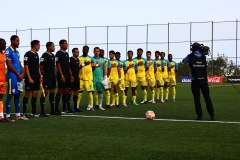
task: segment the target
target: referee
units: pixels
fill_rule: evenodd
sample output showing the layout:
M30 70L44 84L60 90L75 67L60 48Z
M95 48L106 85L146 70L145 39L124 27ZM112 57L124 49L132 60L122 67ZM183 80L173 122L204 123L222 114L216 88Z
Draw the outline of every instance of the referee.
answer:
M70 58L70 66L74 80L71 84L71 91L74 92L73 95L74 108L74 112L81 112L83 111L79 109L77 105L78 96L78 92L80 88L80 84L79 73L80 69L78 55L79 57L79 49L77 48L73 48L72 51L73 56L71 57Z
M66 40L63 39L59 41L60 49L56 54L55 56L57 71L57 72L58 92L57 92L55 100L56 101L55 106L55 112L56 110L57 114L61 114L60 110L59 109L59 104L61 96L62 94L62 98L63 106L62 113L67 113L65 112L72 113L73 111L70 107L70 102L71 94L70 90L69 90L71 86L71 81L72 83L74 79L72 74L71 72L69 60L69 55L66 51L68 48L68 44ZM65 107L67 106L68 108Z
M40 41L36 40L33 40L31 43L31 50L25 53L24 58L25 77L25 95L23 99L23 112L26 116L26 112L28 100L31 94L32 94L31 102L32 108L32 112L31 116L33 117L37 117L41 116L37 113L36 109L36 105L38 94L38 92L40 88L40 83L42 80L42 76L40 72L39 65L39 57L37 52L39 51L40 47Z
M51 105L51 110L50 114L52 115L56 115L57 114L54 110L54 97L56 85L56 81L55 66L55 57L53 53L55 50L55 46L53 42L47 42L46 45L47 50L42 56L40 59L40 70L43 76L43 82L42 84L44 89L45 95L46 96L44 98L43 93L40 98L41 112L41 116L45 117L47 116L44 109L45 103L45 98L47 96L49 90L50 92L49 97L50 107Z

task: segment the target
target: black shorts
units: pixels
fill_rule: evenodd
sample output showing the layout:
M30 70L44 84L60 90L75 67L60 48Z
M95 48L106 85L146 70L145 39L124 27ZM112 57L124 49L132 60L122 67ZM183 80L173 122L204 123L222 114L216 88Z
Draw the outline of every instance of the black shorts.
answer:
M67 82L63 83L60 75L58 72L57 74L58 88L60 89L64 89L68 88L71 89L71 81L70 72L63 72L63 76L64 76L66 81Z
M34 82L34 83L31 84L30 82L29 84L29 80L27 76L25 78L25 90L28 91L36 91L40 90L40 78L39 74L35 75L32 75L30 74L31 77Z
M71 84L71 90L74 91L78 91L80 88L80 81L78 77L74 77L74 80Z
M56 75L53 71L53 73L44 73L43 76L43 88L45 89L49 89L47 90L51 89L55 89L56 87Z

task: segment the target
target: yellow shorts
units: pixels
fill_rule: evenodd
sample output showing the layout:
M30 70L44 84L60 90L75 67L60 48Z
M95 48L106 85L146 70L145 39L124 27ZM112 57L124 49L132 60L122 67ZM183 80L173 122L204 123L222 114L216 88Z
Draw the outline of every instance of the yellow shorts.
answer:
M125 84L124 80L121 80L121 83L119 85L119 89L121 90L125 90Z
M131 87L136 87L137 86L137 82L135 81L126 81L125 79L125 87L128 87L126 88Z
M85 80L80 80L80 91L81 91L85 90L89 92L90 91L94 91L94 88L93 81Z
M0 94L5 94L6 92L6 82L0 82Z
M154 77L153 79L149 79L147 80L148 82L148 86L153 87L157 86L156 85L156 81Z
M162 78L156 80L156 84L159 86L163 86L164 84L164 82Z
M175 86L176 84L176 79L174 78L170 78L169 85L171 86Z
M147 81L145 77L141 78L137 78L137 85L140 84L142 86L148 86L148 85Z

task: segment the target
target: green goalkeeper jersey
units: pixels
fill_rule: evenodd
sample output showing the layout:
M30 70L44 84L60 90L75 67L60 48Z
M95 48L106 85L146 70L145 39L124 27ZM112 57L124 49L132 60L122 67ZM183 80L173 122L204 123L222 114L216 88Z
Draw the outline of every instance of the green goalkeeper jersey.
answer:
M93 77L94 83L98 82L102 82L104 78L104 72L103 72L106 67L105 60L102 58L101 57L97 58L93 57L93 58L95 61L95 65L99 63L100 62L102 63L101 66L96 66L96 67L93 73Z

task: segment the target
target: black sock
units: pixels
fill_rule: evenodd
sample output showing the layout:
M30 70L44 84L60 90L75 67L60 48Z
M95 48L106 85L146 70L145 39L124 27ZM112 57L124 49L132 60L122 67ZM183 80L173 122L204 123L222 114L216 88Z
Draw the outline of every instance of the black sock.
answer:
M37 98L32 97L31 101L32 109L32 114L36 114L36 106Z
M62 96L63 110L64 112L66 110L67 100L67 94L63 94Z
M75 109L77 109L77 103L78 97L79 96L75 95L73 96L74 108Z
M23 114L25 114L27 109L28 99L29 98L25 97L23 99Z
M43 94L41 95L41 97L40 97L41 113L45 113L44 106L45 106L45 97L43 96ZM45 96L46 96L46 95Z
M67 105L68 109L71 109L71 94L67 94Z
M51 108L51 112L55 111L54 110L54 102L55 104L54 99L54 93L50 93L49 96L49 100Z
M55 99L55 110L59 110L59 105L60 99L62 94L58 93L57 92Z

